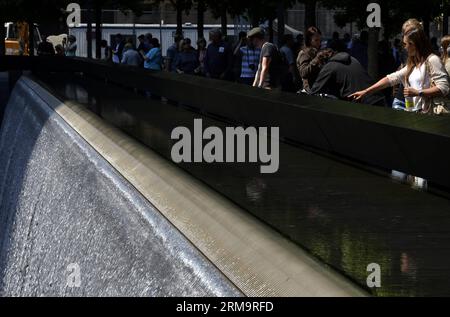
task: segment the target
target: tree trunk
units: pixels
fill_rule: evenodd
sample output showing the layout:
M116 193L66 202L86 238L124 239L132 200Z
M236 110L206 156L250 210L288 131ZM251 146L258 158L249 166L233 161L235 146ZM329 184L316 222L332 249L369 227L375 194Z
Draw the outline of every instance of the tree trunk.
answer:
M312 26L316 26L317 21L316 20L316 1L314 0L307 0L304 2L305 6L305 17L304 22L305 20L305 30Z
M285 33L285 7L283 2L281 1L280 1L277 6L277 10L278 28L278 44L280 48L282 45L283 38Z
M198 9L197 7L198 18L197 25L198 39L203 38L204 38L204 23L205 5L205 0L198 0Z
M378 75L379 77L378 71L379 67L378 62L378 51L379 35L380 29L378 28L371 28L369 29L368 52L368 72L371 77L375 80L379 80Z
M87 29L86 33L87 47L87 57L90 59L92 59L92 47L93 49L92 42L92 29L93 31L92 24L92 2L90 1L88 1L87 6Z
M102 9L98 1L96 1L95 10L95 21L96 27L95 31L96 45L96 57L97 59L101 59L102 53L101 43L102 39Z
M0 22L0 56L4 56L6 52L5 43L4 38L5 40L6 34L5 30L6 31L4 27L1 26L3 26L5 22L1 21Z
M227 12L226 7L224 6L221 13L221 27L223 36L227 36L228 30Z
M177 9L177 28L176 30L177 34L183 34L183 8L179 7Z

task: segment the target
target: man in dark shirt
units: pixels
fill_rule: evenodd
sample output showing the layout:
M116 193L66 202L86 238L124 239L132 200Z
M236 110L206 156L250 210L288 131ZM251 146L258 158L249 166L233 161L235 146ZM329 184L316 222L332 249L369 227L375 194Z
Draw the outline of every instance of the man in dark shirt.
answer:
M233 64L233 54L231 46L225 42L222 38L222 34L220 30L214 30L210 32L210 38L211 44L208 46L204 62L205 66L205 70L206 76L211 78L218 79L223 79L227 80L229 78Z
M321 70L311 90L311 94L315 95L322 94L331 95L340 99L345 100L353 93L364 89L372 85L374 82L367 72L363 67L356 59L345 52L337 53L329 50L330 57L329 61ZM378 93L365 97L362 101L362 103L371 105L386 106L383 93Z
M167 49L166 66L166 70L170 72L176 72L176 68L175 65L176 65L179 52L179 45L182 40L183 40L183 36L184 35L176 33L174 37L174 43Z
M249 42L255 47L261 49L261 53L260 57L258 70L256 76L253 86L256 87L266 89L273 89L278 86L280 67L280 54L278 48L274 44L270 43L265 40L265 35L264 31L260 28L253 28L248 34Z
M151 49L150 42L147 40L145 35L141 35L138 37L139 45L137 49L138 52L144 55L146 55L149 51Z

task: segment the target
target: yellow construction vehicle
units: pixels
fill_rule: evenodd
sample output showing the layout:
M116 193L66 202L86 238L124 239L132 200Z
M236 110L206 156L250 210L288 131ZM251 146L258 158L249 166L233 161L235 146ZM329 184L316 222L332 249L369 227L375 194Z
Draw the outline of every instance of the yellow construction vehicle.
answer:
M23 55L27 56L30 55L30 35L29 24L25 22L5 22L6 36L5 41L6 55ZM33 26L34 40L34 47L36 51L39 44L42 40L38 26L35 23Z

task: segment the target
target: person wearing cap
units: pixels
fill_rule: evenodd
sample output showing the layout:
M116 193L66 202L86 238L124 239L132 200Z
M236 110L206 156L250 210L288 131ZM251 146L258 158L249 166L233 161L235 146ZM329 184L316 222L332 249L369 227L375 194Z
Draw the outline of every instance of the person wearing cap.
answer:
M214 30L210 32L210 40L211 42L207 49L205 58L204 62L205 72L207 77L217 79L229 79L228 76L230 75L233 64L233 54L231 46L229 45L223 40L221 30Z
M279 53L278 49L274 44L270 43L265 40L265 34L263 29L258 27L259 28L255 28L248 32L248 36L249 42L253 47L261 49L261 53L260 55L258 69L253 85L255 87L271 90L278 86L278 69L277 69L279 61Z

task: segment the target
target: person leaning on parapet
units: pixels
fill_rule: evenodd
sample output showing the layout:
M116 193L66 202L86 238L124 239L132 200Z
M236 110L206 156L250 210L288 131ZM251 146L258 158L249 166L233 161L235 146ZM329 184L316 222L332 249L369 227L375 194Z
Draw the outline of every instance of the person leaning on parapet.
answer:
M278 48L273 44L268 42L265 38L265 33L263 29L259 27L257 27L248 32L249 43L255 48L261 49L258 68L253 85L255 87L271 90L279 87L280 55Z
M182 39L183 41L183 36L184 35L176 33L174 37L174 43L167 49L167 53L165 69L170 72L175 72L176 70L175 63L176 65L178 55L179 53L179 45L181 41Z
M450 74L450 36L448 35L446 36L444 36L441 41L442 54L441 56L443 63L445 66L447 73Z
M205 74L205 65L204 60L205 62L206 55L207 49L206 51L207 45L207 43L205 39L204 38L200 38L197 42L197 57L199 64L199 75L204 76Z
M160 46L159 41L157 38L153 38L152 41L151 46L152 44L152 48L145 56L141 56L144 58L144 68L146 69L159 71L162 70L162 54Z
M320 51L321 47L322 35L319 29L315 27L310 27L305 33L305 46L300 52L297 59L297 67L303 84L303 88L305 92L310 93L312 87L321 69L326 62L327 54Z
M439 108L435 109L433 99L447 96L450 90L448 75L440 58L434 54L430 43L421 25L415 20L408 20L403 27L403 41L408 53L407 65L399 71L387 76L374 85L364 90L359 91L349 96L355 100L361 100L367 96L386 88L399 84L403 82L405 87L404 92L406 103L406 109L410 111L431 114L437 111L441 111Z
M242 63L242 59L241 50L243 47L247 47L247 32L241 32L240 31L238 40L233 46L233 62L232 73L233 81L239 81L241 77Z
M222 32L219 30L212 30L210 33L210 40L211 42L208 46L204 63L205 63L205 72L207 77L215 79L219 79L228 80L231 72L233 59L233 54L231 46L223 40L222 36Z
M102 52L102 56L101 58L103 61L112 62L112 50L110 46L109 46L107 41L106 40L102 40L101 43Z
M149 40L148 42L145 35L140 35L138 38L139 46L138 44L137 50L140 54L145 55L146 55L151 48Z
M176 72L180 74L189 74L191 75L198 74L200 71L198 58L196 50L191 46L191 41L188 37L180 42L180 50L175 67L176 67Z
M250 41L247 41L247 46L241 47L238 53L238 56L235 56L235 58L241 61L240 77L238 80L239 83L250 86L253 86L258 68L260 58L261 54L261 49L254 47L253 43L250 43Z
M66 51L65 55L68 57L75 57L76 55L77 48L76 37L72 35L69 35L68 39L68 43L66 47Z
M323 66L311 90L311 94L316 95L320 95L322 94L332 96L342 100L348 100L348 98L353 92L364 88L374 83L374 81L367 72L357 60L346 52L338 52L331 49L328 49L323 52L329 54L328 62ZM364 104L382 106L386 106L384 94L378 93L370 96L367 96L362 100Z
M124 42L123 37L121 34L117 34L115 38L115 46L112 50L112 55L113 53L112 59L113 63L118 64L120 64L122 57L123 51L125 44L125 40Z
M124 48L123 55L121 62L121 64L122 64L130 66L135 66L137 67L141 65L143 58L140 54L136 51L131 43L127 43Z

